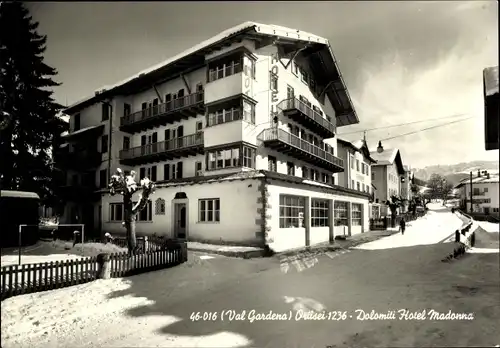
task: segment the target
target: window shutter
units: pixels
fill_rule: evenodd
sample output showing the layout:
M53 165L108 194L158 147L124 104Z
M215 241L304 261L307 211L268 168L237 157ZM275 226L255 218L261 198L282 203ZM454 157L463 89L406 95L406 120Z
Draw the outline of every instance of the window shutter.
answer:
M164 180L170 180L170 164L165 164L164 167Z
M177 165L177 178L180 179L183 177L183 162L178 162Z

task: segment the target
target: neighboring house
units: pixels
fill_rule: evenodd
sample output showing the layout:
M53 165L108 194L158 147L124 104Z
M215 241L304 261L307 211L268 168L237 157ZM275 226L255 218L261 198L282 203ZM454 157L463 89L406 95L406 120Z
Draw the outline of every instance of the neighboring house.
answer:
M372 192L371 165L377 162L371 157L365 138L351 143L351 142L338 138L337 138L337 151L338 155L343 161L345 166L344 171L337 174L339 185L345 187L371 194Z
M499 150L499 71L498 66L484 69L483 72L483 89L484 95L485 141L485 146L486 150Z
M391 196L401 196L401 182L405 175L405 170L402 161L399 149L384 149L379 141L378 149L370 150L370 154L376 163L372 165L372 182L377 187L375 203L384 203L389 200L390 200ZM382 214L388 214L387 209L383 207L383 210Z
M401 183L400 196L403 200L404 204L402 208L403 213L404 212L408 211L409 203L412 197L412 193L411 189L412 179L413 175L412 174L411 167L408 165L403 165L404 171L404 173L401 178Z
M125 170L135 170L139 178L148 177L157 183L157 188L146 208L137 216L137 234L157 234L205 242L266 246L278 251L328 241L334 233L354 234L368 230L368 193L336 185L333 176L344 171L345 163L338 157L336 139L337 128L359 122L328 41L315 35L284 27L247 22L229 29L162 63L118 84L99 91L94 95L67 108L65 112L71 115L72 132L66 137L74 153L86 154L87 164L67 177L69 181L76 175L73 187L89 172L88 193L98 188L105 189L110 173L120 167ZM91 207L95 225L108 232L122 232L123 204L120 195L111 196L103 189ZM323 140L333 138L329 145Z
M499 216L499 174L486 174L479 172L472 177L472 191L473 197L472 212L477 213ZM470 178L461 181L455 188L459 190L459 195L460 207L466 211L471 213L471 189Z

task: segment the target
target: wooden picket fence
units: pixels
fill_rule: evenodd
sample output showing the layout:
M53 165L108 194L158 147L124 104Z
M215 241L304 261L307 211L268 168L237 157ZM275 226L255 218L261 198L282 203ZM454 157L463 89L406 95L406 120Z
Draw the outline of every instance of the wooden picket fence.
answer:
M99 266L97 257L86 257L80 259L32 264L14 265L1 267L0 277L1 299L5 299L13 296L61 288L95 281L98 277ZM129 256L127 252L109 254L111 270L110 277L124 277L175 266L187 261L187 245L184 243L172 248L160 250Z

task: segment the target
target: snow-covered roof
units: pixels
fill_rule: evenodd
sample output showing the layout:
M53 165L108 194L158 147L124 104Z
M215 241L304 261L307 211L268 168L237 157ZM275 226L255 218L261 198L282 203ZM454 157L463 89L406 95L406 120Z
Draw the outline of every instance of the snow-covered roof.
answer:
M395 149L386 149L382 152L381 153L377 152L377 149L371 149L370 151L371 157L377 161L377 163L373 165L388 165L393 164L399 151L397 148L393 148Z
M490 96L494 94L499 93L499 73L498 66L494 66L496 67L491 67L483 69L484 88L484 92L486 96Z
M101 124L99 125L86 127L81 129L80 130L69 133L61 137L67 137L77 135L93 129L99 128L103 128L105 126Z
M132 81L142 78L147 75L164 68L190 56L199 53L208 48L216 45L236 35L252 29L254 29L253 35L272 37L276 39L303 41L303 42L321 44L326 46L334 67L338 76L339 84L332 84L332 88L337 89L337 92L341 92L343 99L342 105L346 108L345 103L349 105L348 109L350 110L345 124L350 124L359 122L352 102L349 95L342 76L338 68L334 54L327 39L307 32L276 25L268 25L249 21L228 29L186 50L149 68L145 69L130 77L112 85L104 86L96 90L93 95L89 96L78 101L67 107L66 113L72 113L70 109L78 108L81 104L90 102L100 94L119 88Z
M500 181L500 176L497 174L490 173L489 178L487 177L489 176L482 174L480 178L476 175L473 176L472 181L473 184L494 183L499 183ZM466 178L462 180L461 180L459 184L454 187L458 188L467 184L470 183L470 178Z

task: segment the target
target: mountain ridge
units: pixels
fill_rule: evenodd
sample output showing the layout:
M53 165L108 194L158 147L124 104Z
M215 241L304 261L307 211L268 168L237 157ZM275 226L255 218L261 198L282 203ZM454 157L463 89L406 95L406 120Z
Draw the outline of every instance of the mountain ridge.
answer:
M471 170L475 176L478 170L486 170L492 173L499 173L499 161L480 161L463 162L450 165L433 165L422 168L418 168L412 169L416 178L426 181L430 178L431 175L435 173L445 177L448 181L454 185L458 184L460 181L469 177Z

